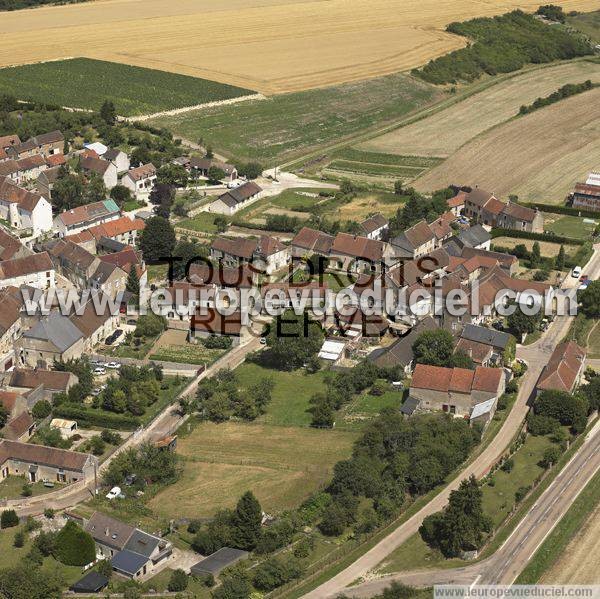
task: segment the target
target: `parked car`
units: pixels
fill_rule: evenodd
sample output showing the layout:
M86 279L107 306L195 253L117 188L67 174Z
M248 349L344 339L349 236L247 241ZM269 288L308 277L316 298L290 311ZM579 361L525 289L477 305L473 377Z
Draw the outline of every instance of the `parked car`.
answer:
M110 361L112 362L108 362L105 366L110 369L119 369L121 368L121 364L115 361Z
M266 338L262 337L261 339L260 337L260 344L262 345L266 345L267 341L266 342Z
M107 493L106 498L110 500L111 500L117 497L121 494L121 488L117 486L115 486Z
M573 268L572 273L572 277L577 279L581 276L582 272L582 270L581 266L577 266Z
M114 339L115 340L119 338L123 333L123 330L121 329L116 329L113 333L112 335Z
M96 375L102 375L106 374L106 369L103 367L96 367L95 369L94 367L93 374Z
M583 283L589 280L589 276L584 274L583 276L582 274L579 280L579 281Z

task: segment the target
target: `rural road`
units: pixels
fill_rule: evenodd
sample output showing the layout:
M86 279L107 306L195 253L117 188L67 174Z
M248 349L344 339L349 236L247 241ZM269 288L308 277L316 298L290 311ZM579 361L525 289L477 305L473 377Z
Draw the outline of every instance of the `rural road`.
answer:
M536 551L564 515L582 490L600 468L600 420L588 434L582 446L535 503L500 549L489 558L473 565L455 569L419 571L395 574L372 580L345 590L345 594L351 597L369 597L379 593L394 580L419 587L428 587L437 584L512 584L527 564Z
M173 403L168 405L147 427L134 433L111 455L98 467L98 483L101 479L101 476L115 456L127 449L144 442L157 440L176 430L188 418L179 413L177 399L194 394L201 380L214 374L219 370L225 368L235 368L244 361L248 353L255 351L261 347L259 338L252 338L250 341L233 349L190 382L181 392ZM44 495L12 501L10 507L15 509L19 516L36 515L43 513L44 509L49 508L60 510L70 508L93 497L89 487L74 483L63 489Z
M392 552L417 532L424 518L444 508L447 503L451 491L457 489L461 481L473 475L478 479L483 477L508 448L526 416L529 409L529 402L540 374L554 348L565 337L574 318L570 316L557 317L540 340L528 346L518 346L517 357L526 360L529 366L528 370L522 378L517 399L513 407L500 430L483 451L430 502L349 566L326 582L303 596L308 599L322 599L326 597L333 597L342 592L355 581L365 575L383 561ZM596 245L592 257L585 268L590 274L590 278L595 279L600 275L600 245ZM577 282L568 276L563 286L571 287Z

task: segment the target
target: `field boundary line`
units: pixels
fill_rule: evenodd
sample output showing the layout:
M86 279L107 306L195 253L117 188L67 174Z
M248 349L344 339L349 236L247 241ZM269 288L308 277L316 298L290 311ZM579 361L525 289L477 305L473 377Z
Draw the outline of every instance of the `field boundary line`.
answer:
M268 100L267 96L260 93L256 93L223 100L218 100L190 106L143 115L128 117L118 117L122 120L129 122L141 122L160 117L167 116L173 116L193 111L222 106L235 104L247 101L257 100L256 101Z

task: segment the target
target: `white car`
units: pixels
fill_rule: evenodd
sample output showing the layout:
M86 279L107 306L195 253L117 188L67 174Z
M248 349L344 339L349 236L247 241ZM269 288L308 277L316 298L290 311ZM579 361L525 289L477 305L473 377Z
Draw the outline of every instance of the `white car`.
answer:
M581 276L582 270L583 269L579 266L577 266L573 269L571 277L579 279L579 278Z
M120 363L114 361L110 361L112 362L108 362L105 366L108 368L113 369L120 369L121 365Z
M121 493L121 488L117 486L115 486L106 494L106 498L110 500L117 498Z
M106 369L103 367L97 367L93 370L93 374L96 375L102 375L106 374Z

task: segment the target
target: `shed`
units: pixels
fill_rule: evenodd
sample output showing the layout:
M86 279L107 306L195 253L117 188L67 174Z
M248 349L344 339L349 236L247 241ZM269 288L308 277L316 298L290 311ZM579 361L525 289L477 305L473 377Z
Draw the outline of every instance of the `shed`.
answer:
M333 362L335 362L340 359L343 355L344 350L346 343L345 341L337 340L325 340L318 354L319 358Z
M216 576L224 569L231 566L248 557L248 552L232 548L224 547L199 562L190 568L190 574L198 576L209 574Z
M109 579L105 576L95 571L90 571L84 576L70 587L70 590L76 593L98 593L108 585Z

